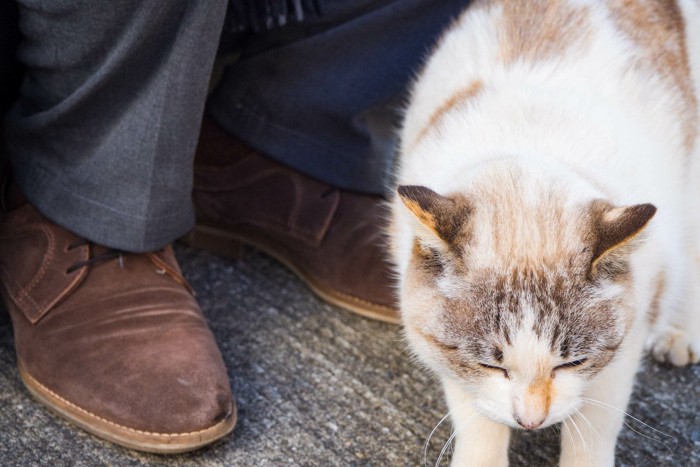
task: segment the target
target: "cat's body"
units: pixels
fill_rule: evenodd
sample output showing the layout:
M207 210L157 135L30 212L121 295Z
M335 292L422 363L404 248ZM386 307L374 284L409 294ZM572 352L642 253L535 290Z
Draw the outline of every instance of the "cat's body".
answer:
M563 421L561 465L613 466L615 444L644 345L649 342L656 357L680 365L697 362L700 352L700 145L696 89L700 89L700 1L501 0L475 2L443 37L416 83L401 132L399 193L393 205L393 254L400 280L401 309L406 334L417 356L441 377L457 434L453 465L507 466L508 426L532 429Z

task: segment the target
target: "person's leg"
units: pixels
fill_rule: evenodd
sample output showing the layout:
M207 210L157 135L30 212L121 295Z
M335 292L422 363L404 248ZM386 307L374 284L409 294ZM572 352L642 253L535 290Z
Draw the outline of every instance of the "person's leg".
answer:
M22 68L16 58L16 50L21 37L19 33L17 21L18 15L17 4L11 0L4 2L0 2L0 120L2 116L16 98L19 86L22 76ZM0 135L0 142L2 139L2 135ZM3 124L0 122L0 129Z
M192 216L190 203L191 167L211 65L215 54L226 1L171 2L132 0L22 0L19 7L22 38L18 55L27 68L20 95L6 122L9 151L15 184L4 177L0 197L0 290L12 320L20 376L31 393L42 403L88 431L125 446L146 451L177 452L195 449L230 433L236 420L226 368L213 336L167 244L190 227Z
M382 194L388 190L394 161L391 139L400 119L400 109L409 83L442 31L469 4L468 0L364 0L358 1L328 0L322 3L323 17L249 36L237 62L227 68L219 85L209 101L208 111L222 127L257 150L292 168L336 187L365 193Z
M6 121L8 151L15 179L30 201L55 222L97 243L130 251L148 251L164 246L191 228L193 220L191 204L192 163L208 82L223 21L225 0L190 2L133 1L129 0L99 1L59 0L55 1L21 0L20 26L24 39L19 48L19 58L28 67L19 98Z
M436 2L428 0L361 0L353 2L330 0L322 2L321 17L247 36L242 46L240 59L227 68L208 105L209 113L225 131L251 146L252 150L229 136L212 122L205 122L196 161L194 197L198 224L187 238L190 244L228 255L237 253L241 242L263 250L286 265L326 301L369 317L393 322L398 319L395 289L383 242L385 218L383 193L388 189L393 163L393 135L397 127L400 104L408 83L441 31L466 4L465 0Z

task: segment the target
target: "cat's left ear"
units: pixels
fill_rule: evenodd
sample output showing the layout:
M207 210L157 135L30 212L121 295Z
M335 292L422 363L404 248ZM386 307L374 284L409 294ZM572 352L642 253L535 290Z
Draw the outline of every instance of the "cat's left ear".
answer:
M428 237L438 238L448 244L453 242L461 231L471 212L471 207L464 199L440 195L434 191L424 186L398 186L398 192L399 196L405 205L417 220L421 231Z
M591 206L592 219L591 226L591 235L593 254L591 268L594 273L599 263L609 257L636 238L648 224L655 214L657 209L653 204L641 204L624 207L616 207L604 201L594 201Z

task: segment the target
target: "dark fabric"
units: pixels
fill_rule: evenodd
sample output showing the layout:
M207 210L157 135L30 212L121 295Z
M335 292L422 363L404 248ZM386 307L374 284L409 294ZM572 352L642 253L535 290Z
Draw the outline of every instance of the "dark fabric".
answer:
M17 4L13 1L6 1L0 1L0 116L4 114L17 97L19 87L22 77L23 69L16 56L17 47L19 46L21 36L18 27L18 13Z
M209 103L209 112L227 131L276 160L318 180L349 190L372 194L383 194L389 190L394 166L395 137L407 87L441 32L468 4L468 0L448 0L437 2L429 0L325 0L323 4L323 17L248 37L243 43L241 59L227 68Z
M321 6L319 0L229 0L226 29L232 32L258 32L284 26L293 22L301 22L307 19L321 16Z
M191 204L192 164L209 80L226 9L226 0L202 0L195 2L164 2L157 0L21 0L19 25L24 37L18 53L27 70L19 98L5 121L8 153L16 180L31 203L53 221L97 243L129 251L150 251L161 247L187 232L193 224L194 216Z
M17 182L31 203L54 222L97 243L128 251L146 251L159 248L185 233L193 224L194 215L191 202L192 162L209 79L226 14L227 0L184 2L148 0L19 0L20 28L24 38L17 54L27 69L19 97L6 120L8 152ZM305 174L341 188L370 193L383 193L393 167L393 140L403 91L441 30L467 2L463 0L436 2L428 0L324 0L322 5L314 2L235 2L229 11L249 15L267 11L278 19L272 30L261 32L235 32L228 32L243 48L242 59L229 68L210 102L212 113L227 130L265 154ZM304 13L302 24L288 19L298 10Z

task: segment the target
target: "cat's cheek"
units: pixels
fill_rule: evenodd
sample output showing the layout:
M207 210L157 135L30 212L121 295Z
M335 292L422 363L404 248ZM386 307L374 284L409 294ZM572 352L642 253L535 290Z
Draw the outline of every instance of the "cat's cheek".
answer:
M472 376L465 373L464 368L453 367L448 356L444 351L437 348L435 344L427 339L425 333L417 332L407 326L405 329L405 336L413 353L421 363L441 378L446 378L465 383L467 378L464 376Z
M513 427L518 426L513 416L512 386L509 380L502 376L495 374L481 379L477 387L475 404L482 413L493 421Z
M577 375L569 374L557 375L555 384L554 397L550 409L550 413L547 420L547 425L558 423L570 417L580 409L583 403L581 398L588 384L586 380Z
M416 333L406 332L406 337L414 354L421 362L440 374L444 377L444 372L442 369L443 356L440 351L436 349L434 345L429 342L420 335Z

